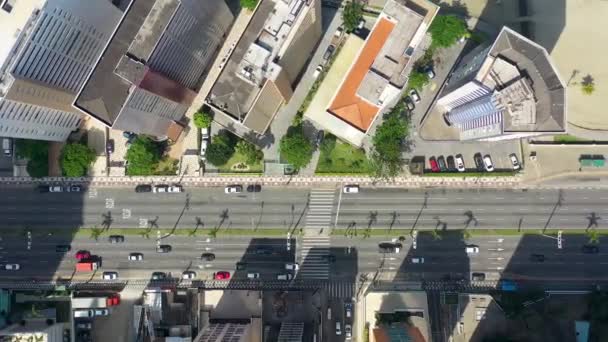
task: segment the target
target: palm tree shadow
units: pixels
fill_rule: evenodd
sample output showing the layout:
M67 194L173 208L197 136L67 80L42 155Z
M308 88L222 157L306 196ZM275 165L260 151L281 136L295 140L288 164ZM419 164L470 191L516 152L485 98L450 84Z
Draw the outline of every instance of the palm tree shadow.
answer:
M195 236L199 228L200 227L204 228L204 223L201 218L197 216L198 217L195 217L196 222L195 223L195 228L188 233L188 236Z
M102 213L102 226L103 230L109 230L113 222L112 214L111 211L106 212L108 213Z

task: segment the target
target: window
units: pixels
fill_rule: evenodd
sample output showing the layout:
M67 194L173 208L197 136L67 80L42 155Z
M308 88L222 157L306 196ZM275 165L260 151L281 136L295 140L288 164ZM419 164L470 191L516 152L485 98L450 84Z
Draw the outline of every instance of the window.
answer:
M1 4L2 2L1 9L9 13L11 12L17 0L3 0L5 1L0 0Z

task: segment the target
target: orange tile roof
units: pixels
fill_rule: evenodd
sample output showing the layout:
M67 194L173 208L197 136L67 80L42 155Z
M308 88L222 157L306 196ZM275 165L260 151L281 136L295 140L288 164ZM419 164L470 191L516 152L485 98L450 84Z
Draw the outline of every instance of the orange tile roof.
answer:
M336 96L329 109L330 112L345 121L363 131L367 131L380 108L364 100L357 95L357 90L393 29L395 24L383 17L370 34L358 58L346 78Z

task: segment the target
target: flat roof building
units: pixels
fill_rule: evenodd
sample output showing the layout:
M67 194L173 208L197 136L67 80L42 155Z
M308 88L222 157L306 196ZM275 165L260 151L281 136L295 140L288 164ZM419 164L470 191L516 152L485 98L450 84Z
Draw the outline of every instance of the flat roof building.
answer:
M454 71L437 104L445 114L446 121L458 128L461 140L502 140L541 135L563 133L566 129L565 85L551 61L547 52L544 48L505 26L491 46L480 46L464 57Z
M115 32L74 102L75 107L106 125L115 129L177 140L182 127L180 122L196 95L196 91L233 22L234 17L224 0L208 1L184 0L132 0Z
M241 38L231 51L231 55L225 63L224 68L205 101L217 112L222 113L251 130L260 134L265 132L279 109L289 101L313 50L317 45L322 33L321 20L321 0L262 0L258 5L249 24Z

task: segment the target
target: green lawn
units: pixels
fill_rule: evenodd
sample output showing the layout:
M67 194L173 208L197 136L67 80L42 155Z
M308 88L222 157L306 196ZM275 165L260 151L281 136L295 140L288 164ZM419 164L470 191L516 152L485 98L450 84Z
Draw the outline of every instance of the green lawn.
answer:
M563 135L558 135L554 136L554 142L561 143L573 143L582 142L586 142L589 140L580 138L571 135L565 134L561 134Z
M337 173L366 174L371 173L371 166L363 150L337 140L334 148L328 154L326 150L322 149L316 171L317 174L330 173Z
M242 169L234 167L234 165L245 164L246 159L244 155L240 154L237 150L225 165L218 166L219 173L259 173L263 172L263 167L262 162L251 165L247 165L247 169Z

